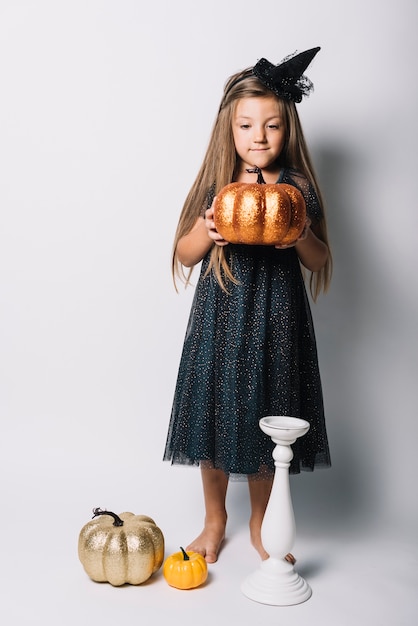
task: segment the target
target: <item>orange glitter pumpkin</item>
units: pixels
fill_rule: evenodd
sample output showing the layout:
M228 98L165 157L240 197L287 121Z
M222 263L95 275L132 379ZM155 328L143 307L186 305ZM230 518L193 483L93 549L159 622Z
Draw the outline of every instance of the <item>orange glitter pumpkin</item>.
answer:
M214 221L216 229L227 242L238 244L263 245L289 245L298 239L302 233L306 222L306 207L303 195L296 187L285 183L273 184L245 183L235 182L227 185L217 194L214 206Z

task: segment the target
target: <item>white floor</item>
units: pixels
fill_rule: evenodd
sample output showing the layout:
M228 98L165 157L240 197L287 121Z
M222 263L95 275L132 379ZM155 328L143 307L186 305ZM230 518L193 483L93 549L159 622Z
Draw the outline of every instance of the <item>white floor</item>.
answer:
M77 461L70 467L56 458L55 465L41 461L37 466L27 458L15 459L6 457L1 503L1 593L0 616L7 617L7 626L39 624L59 626L167 623L171 625L278 624L332 626L415 626L418 622L418 562L415 529L405 524L392 528L360 510L353 510L327 486L330 482L328 470L292 477L291 483L297 530L294 552L298 559L295 570L309 582L314 594L307 602L295 606L279 607L260 604L245 597L239 588L243 579L258 567L258 557L248 541L247 527L248 511L247 486L243 483L231 483L228 496L229 522L228 537L217 564L210 566L209 580L202 588L182 592L168 586L160 571L143 585L115 588L108 584L96 584L87 577L77 556L77 541L80 528L90 519L93 506L150 515L162 529L166 542L166 555L171 554L200 530L202 511L199 471L174 468L159 462L145 476L140 476L133 463L122 471L112 465L111 459L92 459L90 467Z

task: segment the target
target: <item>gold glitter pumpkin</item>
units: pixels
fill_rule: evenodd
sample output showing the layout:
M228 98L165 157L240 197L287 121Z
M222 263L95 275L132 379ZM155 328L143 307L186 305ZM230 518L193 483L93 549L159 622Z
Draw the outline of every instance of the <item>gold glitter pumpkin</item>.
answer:
M298 239L302 233L306 220L306 207L303 195L298 189L291 185L284 183L275 184L243 183L236 182L228 184L217 194L214 207L214 220L216 229L226 241L237 244L268 245L289 245Z
M164 539L162 531L157 527L153 519L144 515L138 515L128 512L117 515L111 512L98 509L93 509L93 519L84 526L79 534L78 551L79 558L86 572L91 579L98 582L108 582L115 586L119 586L128 583L134 585L139 585L151 577L162 565L164 558Z

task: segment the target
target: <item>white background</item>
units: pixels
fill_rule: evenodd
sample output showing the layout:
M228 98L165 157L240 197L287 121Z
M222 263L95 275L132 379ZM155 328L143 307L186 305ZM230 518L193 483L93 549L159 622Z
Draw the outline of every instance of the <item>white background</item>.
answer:
M135 0L0 0L0 328L1 612L11 624L113 624L117 620L185 621L251 624L259 620L291 624L410 626L417 617L417 517L416 477L417 401L417 345L416 220L417 3L413 0L393 2L316 0L164 1L145 3ZM145 586L117 588L90 582L77 558L77 535L95 506L152 516L165 534L167 555L190 541L201 529L203 510L199 472L161 462L180 355L193 289L176 293L170 276L171 246L181 206L201 163L226 77L264 57L276 63L289 53L320 45L322 49L307 72L316 91L298 107L326 200L335 267L331 291L312 307L317 333L333 468L291 478L297 529L297 569L312 585L313 597L305 604L289 608L268 607L250 601L240 593L241 579L259 565L246 531L249 511L246 484L231 483L228 499L230 525L226 544L206 586L188 593L171 589L158 572Z

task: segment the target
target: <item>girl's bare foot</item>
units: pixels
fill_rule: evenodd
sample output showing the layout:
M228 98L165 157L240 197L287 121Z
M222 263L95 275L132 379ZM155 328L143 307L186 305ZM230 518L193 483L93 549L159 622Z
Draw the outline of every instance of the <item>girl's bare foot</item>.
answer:
M262 544L261 537L261 527L260 523L255 520L250 520L250 536L252 545L256 549L260 556L263 561L269 558L269 554L265 550Z
M289 562L292 566L293 565L296 563L296 558L292 555L294 554L288 553L285 558L285 560Z
M217 561L220 550L225 537L226 522L220 521L213 522L206 522L203 530L199 536L191 543L187 546L186 550L197 552L203 556L208 563L214 563Z
M269 555L264 548L262 544L261 537L261 525L253 519L250 523L250 533L252 545L256 549L260 556L263 561L269 558ZM293 565L297 562L296 561L295 557L289 552L284 559Z

